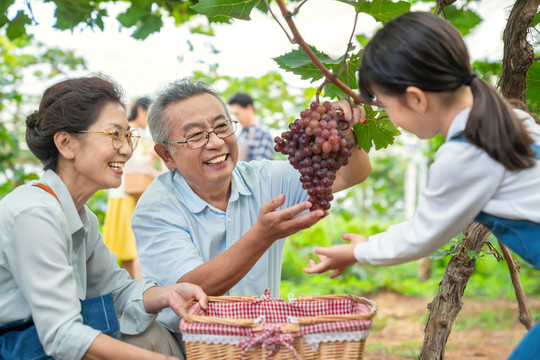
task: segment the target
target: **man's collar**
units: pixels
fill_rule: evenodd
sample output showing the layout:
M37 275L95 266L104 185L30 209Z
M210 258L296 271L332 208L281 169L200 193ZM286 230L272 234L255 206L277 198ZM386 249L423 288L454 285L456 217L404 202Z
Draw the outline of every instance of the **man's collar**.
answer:
M182 175L175 169L173 176L173 181L176 185L176 191L179 191L184 204L192 213L201 213L208 205L208 207L212 206L198 196L193 190ZM232 174L231 183L231 193L228 202L232 202L237 201L240 195L249 196L252 194L248 187L246 185L243 179L238 173L236 167Z

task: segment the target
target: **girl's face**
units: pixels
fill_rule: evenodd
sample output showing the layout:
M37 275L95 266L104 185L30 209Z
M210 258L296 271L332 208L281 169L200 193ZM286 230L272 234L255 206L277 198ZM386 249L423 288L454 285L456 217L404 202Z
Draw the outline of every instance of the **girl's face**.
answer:
M103 189L119 187L121 185L123 170L125 164L132 154L132 150L126 138L123 138L120 146L116 150L113 146L112 136L104 132L113 132L116 127L127 131L129 127L125 111L121 104L110 102L103 107L98 118L86 131L95 133L85 133L80 136L73 161L75 172L73 175L77 178L76 185L91 191L95 191Z
M397 126L417 136L422 139L432 138L438 134L440 130L436 121L433 120L419 103L418 94L409 92L409 88L403 96L399 96L387 95L380 91L374 90L377 102L380 106L384 108L390 120Z

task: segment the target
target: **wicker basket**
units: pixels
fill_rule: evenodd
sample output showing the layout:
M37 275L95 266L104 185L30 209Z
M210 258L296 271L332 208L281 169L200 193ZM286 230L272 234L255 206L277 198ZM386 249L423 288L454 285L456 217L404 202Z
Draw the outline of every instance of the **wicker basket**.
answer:
M377 313L377 307L373 301L353 295L333 295L315 296L301 295L289 302L270 297L267 289L267 295L260 298L253 296L225 296L209 297L208 310L203 310L195 300L188 302L184 308L180 327L189 360L210 359L352 359L362 359L365 342L371 328L372 318Z

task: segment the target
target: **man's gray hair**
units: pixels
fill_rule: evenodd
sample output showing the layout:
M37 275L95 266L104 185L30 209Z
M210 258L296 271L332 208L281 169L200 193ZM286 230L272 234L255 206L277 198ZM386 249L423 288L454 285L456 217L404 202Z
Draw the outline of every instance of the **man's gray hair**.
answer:
M223 105L227 116L230 120L230 115L226 105L214 89L208 84L189 77L174 81L166 86L158 95L151 105L148 112L148 124L154 143L161 143L167 146L170 152L174 153L174 149L172 145L167 143L170 139L172 131L172 127L170 123L170 119L167 119L165 115L166 108L170 105L197 95L207 93L216 97Z

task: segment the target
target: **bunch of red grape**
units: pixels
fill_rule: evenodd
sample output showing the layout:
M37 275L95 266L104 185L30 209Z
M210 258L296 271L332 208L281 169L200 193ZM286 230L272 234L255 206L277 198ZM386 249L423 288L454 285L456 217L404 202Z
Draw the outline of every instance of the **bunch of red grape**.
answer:
M332 107L330 102L326 101L322 105L312 102L309 108L301 112L300 118L289 124L289 130L274 139L276 151L288 156L288 160L294 168L300 171L302 186L308 192L309 200L312 204L310 211L318 209L328 210L333 199L332 186L337 172L340 167L347 164L354 143L350 138L343 134L342 126L346 125L345 129L349 128L348 123L340 118L340 114Z

